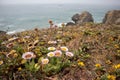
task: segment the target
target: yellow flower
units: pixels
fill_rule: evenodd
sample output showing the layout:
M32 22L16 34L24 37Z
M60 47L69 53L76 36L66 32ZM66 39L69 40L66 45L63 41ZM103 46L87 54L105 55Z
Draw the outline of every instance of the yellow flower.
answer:
M37 62L34 66L34 68L38 70L40 67L38 63Z
M47 59L42 59L42 64L48 64L49 60L50 59L45 58Z
M85 64L83 62L79 61L78 64L80 66L85 66Z
M14 57L15 59L18 55L16 52L14 55Z
M23 69L20 67L19 66L18 71L21 71Z
M116 65L112 66L116 69L120 69L120 64L118 64Z
M21 64L23 64L27 62L26 58L25 60L24 58L21 62Z
M119 48L119 45L115 44L114 46L115 48Z
M55 55L55 53L54 52L50 52L46 55L49 57L54 57Z
M120 50L117 50L118 53L120 53Z
M112 63L109 59L108 61L107 59L106 64L111 64Z
M101 64L95 64L96 69L97 68L100 68L101 66Z
M116 77L113 75L109 75L107 76L108 80L116 80Z
M2 59L0 62L0 65L4 64L3 63Z
M52 50L52 51L56 49L55 47L48 47L48 50Z
M68 48L64 46L62 47L60 47L62 51L68 51Z

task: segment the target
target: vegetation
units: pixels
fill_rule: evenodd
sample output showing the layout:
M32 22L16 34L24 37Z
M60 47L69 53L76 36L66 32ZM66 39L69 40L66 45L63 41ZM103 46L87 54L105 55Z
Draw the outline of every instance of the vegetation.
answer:
M0 79L7 80L119 80L120 78L120 27L116 25L110 25L96 24L88 23L82 26L64 26L59 28L39 29L36 28L33 30L26 31L6 36L5 38L1 38L0 43Z

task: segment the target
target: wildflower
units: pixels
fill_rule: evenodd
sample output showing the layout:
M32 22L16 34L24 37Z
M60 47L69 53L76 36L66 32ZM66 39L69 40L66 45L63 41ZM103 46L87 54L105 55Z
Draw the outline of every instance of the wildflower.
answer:
M29 59L34 58L34 53L32 52L27 52L23 54L22 57L24 59Z
M78 64L80 66L85 66L85 64L83 62L79 61Z
M38 70L40 67L38 63L37 62L34 66L34 68Z
M48 41L48 44L56 44L58 42L56 41Z
M8 39L8 41L13 41L18 40L19 37L15 37Z
M7 48L11 48L15 45L12 43L10 43L6 45Z
M108 75L107 78L109 80L116 80L116 77L113 75Z
M106 61L107 64L111 64L112 62L109 60Z
M4 64L3 63L2 59L1 61L0 59L0 65Z
M48 64L49 63L49 59L45 58L47 59L42 59L42 64Z
M26 36L23 38L29 39L30 37L31 36Z
M60 50L55 50L57 51L54 51L55 56L57 57L61 57L62 53Z
M118 64L116 65L112 66L116 69L120 69L120 64Z
M48 47L48 50L52 50L52 51L56 49L55 47Z
M68 48L64 46L62 47L60 47L62 51L68 51Z
M40 40L36 40L33 44L33 45L37 45L39 41Z
M56 41L61 42L62 42L62 39L59 39Z
M120 50L117 50L118 53L120 53Z
M23 69L20 67L19 66L18 71L21 71Z
M115 48L119 48L119 45L115 44L114 46Z
M25 60L24 58L21 62L21 64L23 64L27 62L26 58Z
M54 57L55 55L55 53L54 52L50 52L46 55L49 57Z
M16 52L13 56L14 58L18 57L18 54Z
M18 56L16 52L16 50L12 50L6 55L8 58L12 57L10 58L14 57L17 57Z
M66 52L65 54L70 57L73 57L75 55L71 52Z
M101 66L101 64L95 64L96 69L97 68L100 68Z

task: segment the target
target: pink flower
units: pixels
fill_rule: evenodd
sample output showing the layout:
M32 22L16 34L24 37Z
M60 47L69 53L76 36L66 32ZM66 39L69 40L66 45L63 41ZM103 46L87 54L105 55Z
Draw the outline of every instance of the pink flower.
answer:
M66 52L66 54L65 52L66 56L73 57L75 55L71 52Z
M34 53L32 52L27 52L23 54L22 57L24 59L30 59L35 57Z
M45 58L47 59L42 59L41 63L42 61L42 64L48 64L49 63L49 59Z
M54 51L55 56L57 57L61 57L62 53L60 50L55 50L57 51Z

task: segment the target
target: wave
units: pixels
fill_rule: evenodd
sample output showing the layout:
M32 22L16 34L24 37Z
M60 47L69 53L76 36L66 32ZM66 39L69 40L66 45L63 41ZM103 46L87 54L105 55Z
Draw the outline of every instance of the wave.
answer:
M21 32L26 30L24 29L16 29L18 30L8 31L7 33L8 35L18 33L16 32Z

